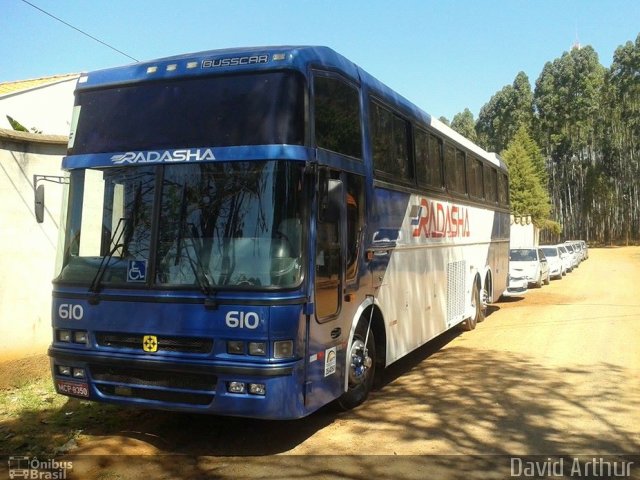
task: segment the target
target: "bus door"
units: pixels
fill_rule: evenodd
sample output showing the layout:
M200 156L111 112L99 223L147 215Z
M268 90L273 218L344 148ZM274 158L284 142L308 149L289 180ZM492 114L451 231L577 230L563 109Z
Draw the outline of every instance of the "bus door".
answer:
M344 336L339 321L343 298L344 264L344 235L345 213L344 186L339 172L321 168L319 172L316 217L315 278L314 283L315 311L310 321L307 352L309 356L306 379L305 403L308 408L321 405L340 394L343 388L342 374L343 362L338 359L345 354L340 344Z

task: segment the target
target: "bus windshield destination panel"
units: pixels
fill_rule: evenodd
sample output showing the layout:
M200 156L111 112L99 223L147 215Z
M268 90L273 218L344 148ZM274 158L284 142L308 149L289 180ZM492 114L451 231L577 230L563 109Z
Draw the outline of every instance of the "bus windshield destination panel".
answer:
M303 418L331 401L345 410L363 403L384 368L454 326L470 331L484 316L484 307L507 288L509 225L508 175L503 162L426 114L343 57L326 47L276 47L205 52L90 73L79 80L68 151L62 166L68 172L52 306L53 341L49 353L57 392L114 404L271 419Z

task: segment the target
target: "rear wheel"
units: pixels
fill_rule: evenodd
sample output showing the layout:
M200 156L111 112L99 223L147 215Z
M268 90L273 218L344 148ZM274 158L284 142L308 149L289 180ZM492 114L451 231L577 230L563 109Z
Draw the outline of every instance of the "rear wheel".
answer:
M370 328L367 339L368 320L363 318L359 321L347 355L348 367L348 390L337 399L337 404L341 409L346 410L352 409L364 402L367 398L372 388L375 374L376 356L375 343L373 331ZM365 350L365 338L367 346Z
M464 320L460 325L463 331L470 331L476 328L477 323L483 321L485 317L484 312L483 305L480 294L480 289L477 283L475 283L473 288L472 297L472 306L474 310L473 316Z

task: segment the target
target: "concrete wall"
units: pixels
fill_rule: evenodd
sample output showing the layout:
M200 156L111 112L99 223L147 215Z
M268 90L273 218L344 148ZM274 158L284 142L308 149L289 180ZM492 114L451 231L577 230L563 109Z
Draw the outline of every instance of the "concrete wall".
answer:
M36 135L10 131L0 129L0 361L45 351L51 339L51 281L54 275L59 221L63 190L61 185L45 182L45 201L46 209L44 223L40 225L35 221L33 175L62 175L60 168L62 158L66 151L67 137Z
M34 128L46 135L62 135L67 136L70 130L70 126L74 101L73 93L77 82L77 76L66 80L25 91L18 92L4 96L0 101L0 128L11 128L5 115L9 115L29 130Z

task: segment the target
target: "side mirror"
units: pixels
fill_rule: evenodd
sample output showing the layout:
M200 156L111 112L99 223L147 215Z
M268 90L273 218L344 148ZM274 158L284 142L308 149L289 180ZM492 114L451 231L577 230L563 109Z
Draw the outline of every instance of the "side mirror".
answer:
M43 223L44 219L44 214L45 196L44 185L40 185L35 189L34 203L34 207L36 219L37 223Z

